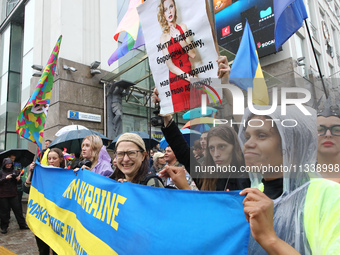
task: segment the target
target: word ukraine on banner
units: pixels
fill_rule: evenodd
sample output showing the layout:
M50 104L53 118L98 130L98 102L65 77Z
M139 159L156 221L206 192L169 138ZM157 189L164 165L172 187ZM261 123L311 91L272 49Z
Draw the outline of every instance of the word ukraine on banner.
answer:
M120 183L89 171L79 171L76 177L72 170L49 167L43 167L37 163L34 173L28 204L27 215L27 222L31 230L58 254L160 254L164 252L171 254L247 254L248 244L250 231L244 215L242 202L244 197L235 192L213 192L176 190L151 187L129 183Z
M137 7L143 31L148 58L153 75L155 85L158 91L161 102L160 106L161 110L160 114L167 114L201 106L202 97L212 100L207 91L213 91L211 85L211 78L218 78L217 75L218 66L216 61L218 58L212 31L208 16L205 0L168 1L152 0L148 0ZM206 79L207 83L201 82L193 82L194 78ZM191 9L194 5L196 10Z
M37 144L38 148L38 157L42 148L43 134L49 105L53 86L54 77L62 36L60 36L51 54L47 64L41 77L32 95L27 103L20 113L17 120L16 127L16 131L19 135L28 140Z

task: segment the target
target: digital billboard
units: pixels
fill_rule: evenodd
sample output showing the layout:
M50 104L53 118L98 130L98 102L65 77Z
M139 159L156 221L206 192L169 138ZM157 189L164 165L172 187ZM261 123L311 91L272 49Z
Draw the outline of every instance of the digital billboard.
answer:
M218 44L228 50L236 54L243 34L243 28L247 18L250 25L254 38L259 57L262 57L276 52L274 36L274 29L275 25L273 7L273 0L214 0L215 19Z

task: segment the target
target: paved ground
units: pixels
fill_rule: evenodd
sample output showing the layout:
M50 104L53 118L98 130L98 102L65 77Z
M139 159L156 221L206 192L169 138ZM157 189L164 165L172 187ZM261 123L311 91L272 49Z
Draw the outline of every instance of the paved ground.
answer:
M19 255L38 255L38 249L36 243L34 234L29 230L20 230L15 218L13 212L11 212L11 216L10 225L8 229L8 234L0 234L0 245L15 253ZM26 203L23 203L23 207L24 215L26 212Z

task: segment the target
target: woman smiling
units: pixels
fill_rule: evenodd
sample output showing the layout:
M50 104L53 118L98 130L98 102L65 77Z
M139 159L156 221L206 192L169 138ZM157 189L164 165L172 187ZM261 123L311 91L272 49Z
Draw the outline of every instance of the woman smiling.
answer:
M125 133L118 138L116 145L116 153L115 153L118 167L113 174L111 178L116 180L120 182L130 182L138 184L144 184L148 186L163 187L162 182L155 176L151 178L148 178L148 171L149 167L148 158L144 142L142 138L138 135L133 133Z

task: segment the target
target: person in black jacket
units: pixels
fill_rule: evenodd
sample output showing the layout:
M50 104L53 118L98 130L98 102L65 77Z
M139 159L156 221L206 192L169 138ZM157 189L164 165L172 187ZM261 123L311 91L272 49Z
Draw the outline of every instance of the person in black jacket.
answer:
M223 175L210 175L210 173L205 173L209 176L199 173L197 175L197 169L203 169L195 157L189 146L186 142L182 134L170 116L166 116L164 119L164 125L166 126L161 129L167 141L174 152L179 162L184 165L186 170L193 176L198 189L203 190L218 191L235 190L239 190L250 187L250 181L247 175L243 176L236 176L239 178L233 178L232 173L223 173ZM230 165L238 170L244 164L244 160L240 146L238 142L237 135L234 130L226 125L221 125L211 129L208 134L206 153L206 159L202 166L216 167L218 165L222 167Z
M190 149L183 136L176 125L173 121L172 116L164 116L164 126L162 129L165 138L174 152L179 162L183 164L188 172L194 177L194 180L198 188L204 190L215 190L219 191L244 189L245 188L250 187L250 180L248 174L242 175L233 175L230 171L222 175L208 177L210 176L200 174L196 175L194 171L201 168L194 155ZM238 142L236 131L229 127L225 126L210 135L210 141L207 141L207 147L205 153L207 158L204 163L205 166L214 167L218 165L223 167L232 166L238 171L240 166L244 165L244 161L241 148ZM221 78L223 83L228 83L230 70L226 57L221 57L217 60L218 66L218 77ZM153 95L153 100L156 104L160 102L157 89L155 88ZM218 158L216 152L221 152L221 147L219 147L218 143L223 143L226 148L227 146L229 150L222 152ZM169 175L170 167L168 170L161 172L161 175ZM211 145L213 140L218 141L216 145ZM180 174L179 170L173 171Z
M6 234L9 225L10 215L10 210L12 209L15 215L17 221L19 225L20 229L28 229L28 227L22 213L21 206L17 198L17 184L21 183L20 175L16 174L14 170L13 163L10 158L4 158L2 165L2 169L0 172L0 208L1 230L1 234Z

